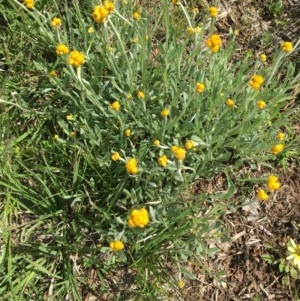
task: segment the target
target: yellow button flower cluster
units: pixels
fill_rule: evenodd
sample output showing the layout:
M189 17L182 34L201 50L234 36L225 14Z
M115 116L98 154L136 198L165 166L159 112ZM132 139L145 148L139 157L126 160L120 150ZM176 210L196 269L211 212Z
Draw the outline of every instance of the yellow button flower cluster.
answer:
M266 190L260 189L259 189L257 193L257 197L260 201L264 201L268 200L269 196L268 195L265 191Z
M282 143L274 145L271 149L271 153L275 155L279 154L284 149L284 145Z
M140 20L141 16L141 13L139 11L135 11L134 13L133 11L133 19L137 21Z
M57 45L56 50L57 55L61 55L68 54L70 50L69 49L67 46L61 43Z
M230 99L229 98L226 102L226 105L231 108L234 108L235 107L235 103L234 100Z
M262 109L264 109L266 106L266 102L262 100L259 100L259 102L258 100L256 104L257 108Z
M284 140L285 134L282 132L278 132L276 136L276 138L280 141Z
M202 93L205 89L205 85L201 82L198 82L196 85L196 90L198 93Z
M253 75L251 78L249 85L254 89L259 89L261 85L262 85L264 81L264 77L260 75Z
M161 167L166 167L168 162L168 159L166 155L163 155L159 157L157 161L158 163Z
M23 1L25 6L27 7L25 8L32 9L34 8L34 0L25 0Z
M214 53L218 52L220 47L222 43L222 41L220 37L221 36L214 34L216 35L212 35L207 39L206 44L206 46Z
M140 209L133 209L130 213L130 215L128 219L128 223L130 227L138 227L143 228L148 225L150 220L148 211L146 208L142 208Z
M127 161L125 166L127 171L129 174L133 174L133 175L138 173L138 171L137 160L134 158L129 158Z
M195 143L193 140L187 140L185 143L185 148L188 150L192 149L193 147L194 149Z
M111 157L112 160L114 161L118 161L120 158L120 154L118 152L114 152Z
M103 4L104 5L98 5L94 7L92 16L95 23L103 23L105 22L108 15L112 13L114 9L114 5L112 2L108 1L104 1Z
M55 17L51 20L50 25L52 27L57 27L62 25L62 22L60 18Z
M278 177L274 176L275 175L270 175L268 178L267 185L270 191L277 190L281 187L279 186L281 186L279 180L278 182Z
M186 153L185 149L179 147L175 145L171 147L171 150L172 152L178 160L182 160L185 159L186 155Z
M140 99L141 100L145 98L145 95L143 91L138 91L136 95L138 99Z
M72 51L71 50L70 56L68 62L71 66L76 67L78 67L84 63L85 58L84 54L76 50Z
M161 114L161 116L165 118L169 116L170 114L170 110L166 109L163 109L160 114Z
M217 17L218 13L218 8L214 6L210 6L212 7L209 7L209 13L211 17Z
M291 52L293 50L293 46L291 42L283 42L281 45L281 49L285 52Z
M114 111L119 111L121 106L119 102L120 101L113 101L115 102L111 103L111 109L116 110Z
M124 249L124 243L122 241L118 240L114 241L113 241L109 243L109 248L110 246L111 250L115 251L119 251Z

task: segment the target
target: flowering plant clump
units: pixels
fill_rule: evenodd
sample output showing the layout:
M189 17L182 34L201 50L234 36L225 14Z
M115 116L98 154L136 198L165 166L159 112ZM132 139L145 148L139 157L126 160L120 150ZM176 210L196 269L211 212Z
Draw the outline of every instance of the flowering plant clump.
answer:
M82 281L92 274L99 278L94 283L110 283L111 275L119 271L120 266L132 266L135 292L156 292L155 285L165 279L166 261L179 268L173 282L192 276L185 269L186 262L216 253L210 242L218 239L214 233L224 236L219 220L226 211L224 204L240 189L230 177L239 177L240 173L232 175L244 165L253 166L282 159L274 156L287 149L286 156L295 149L294 129L289 126L289 103L300 78L293 65L288 63L289 55L299 45L288 42L277 45L273 54L268 48L268 58L259 53L237 60L239 46L236 37L237 31L222 28L223 42L217 25L218 7L212 6L201 11L187 1L167 0L149 8L132 1L73 1L38 1L38 7L34 7L34 1L13 0L8 3L17 14L6 14L13 29L18 21L21 41L3 52L9 62L13 56L17 63L12 65L13 85L8 84L0 98L1 108L8 113L0 117L1 136L4 140L0 176L0 186L4 199L4 212L6 239L2 262L18 262L9 268L0 266L0 271L4 279L0 284L0 290L5 300L22 299L25 285L27 293L35 296L37 281L42 296L51 299L49 287L55 287L56 300L80 300ZM195 198L189 192L190 184L202 179L211 179L220 172L225 175L224 193L203 193ZM276 175L268 175L255 193L260 201L271 199L283 183ZM10 249L24 231L19 248ZM26 220L30 217L30 223L15 219L15 211ZM9 16L18 14L22 10L22 21ZM101 285L99 295L111 288ZM161 299L161 296L150 295L152 299ZM27 63L19 56L30 58ZM32 49L39 50L33 56ZM43 243L45 239L52 243Z

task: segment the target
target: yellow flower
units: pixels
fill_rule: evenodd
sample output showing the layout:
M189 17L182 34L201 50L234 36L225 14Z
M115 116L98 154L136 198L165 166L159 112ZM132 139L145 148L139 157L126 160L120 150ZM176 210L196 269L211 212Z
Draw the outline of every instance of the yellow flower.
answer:
M23 1L25 6L27 7L25 8L32 9L34 8L34 0L25 0Z
M76 132L72 131L70 134L71 139L72 138L75 138L76 136Z
M49 76L53 78L57 77L57 74L55 70L53 70L49 72Z
M109 15L109 11L107 10L105 6L101 5L98 5L94 7L92 16L95 23L103 23L105 22L108 15Z
M58 140L59 139L59 135L57 134L56 133L53 137L54 140Z
M285 258L288 260L293 260L293 265L297 267L300 272L300 244L296 245L295 241L292 239L290 239L290 246L288 246L288 253L291 254L287 257Z
M160 141L157 139L156 138L153 142L154 147L155 146L159 146L160 145Z
M113 241L109 243L109 248L110 246L111 250L115 251L119 251L124 249L124 243L122 241L118 240L114 241Z
M210 6L212 7L209 7L209 13L211 17L217 17L218 13L218 8L214 6Z
M179 147L177 145L173 145L171 148L171 151L174 155L176 151Z
M114 152L111 157L112 160L114 161L118 161L120 158L120 154L118 152Z
M264 201L268 200L268 195L263 189L259 189L257 193L257 197L260 201Z
M166 167L167 163L168 163L168 159L166 155L163 155L159 157L157 161L160 166L162 167Z
M191 140L187 140L185 143L185 148L188 150L192 149L195 145L195 142Z
M182 289L185 285L185 284L181 279L180 282L179 280L177 284L180 289Z
M143 91L138 91L136 95L138 99L140 99L141 100L145 98L145 95Z
M219 35L212 35L207 39L206 44L206 46L214 53L218 52L220 47L222 43L222 41Z
M161 116L165 118L169 116L170 114L170 110L166 109L163 109L160 114L161 114Z
M137 174L138 172L137 160L134 158L129 158L127 161L125 166L128 173L131 174Z
M205 90L205 86L202 82L198 82L196 85L196 91L200 93L201 93Z
M127 100L131 100L132 98L132 94L127 94L126 98Z
M121 106L119 102L120 101L113 101L115 102L111 103L111 108L116 111L119 111Z
M70 114L66 116L66 120L68 121L72 121L73 120L73 116L74 115Z
M271 149L271 153L275 154L276 155L281 152L282 152L282 151L284 147L284 145L282 144L278 144L274 145Z
M133 19L137 21L141 18L141 13L139 11L135 11L133 14Z
M276 136L276 138L280 141L282 141L284 139L285 135L284 133L280 132L278 132Z
M70 50L69 49L66 45L60 43L60 44L57 45L56 50L57 55L61 55L68 54Z
M138 227L143 228L148 225L150 220L148 211L146 208L143 208L139 209L133 209L130 213L128 220L128 223L130 227Z
M202 31L201 27L197 26L194 28L195 33L200 34Z
M84 55L84 54L76 50L75 50L71 52L70 55L68 62L71 65L75 67L78 67L84 63L85 56Z
M195 14L195 15L199 13L199 9L196 7L192 9L193 14Z
M262 109L263 109L267 106L266 105L265 101L261 100L259 100L259 102L258 100L256 104L257 108Z
M269 175L268 178L268 182L275 182L273 181L277 182L278 181L278 177L274 175Z
M87 30L88 33L90 34L94 32L94 28L93 27L89 27Z
M125 136L129 137L131 134L131 130L130 129L126 129L124 133L125 133Z
M291 52L293 50L293 46L291 42L283 42L281 45L281 49L285 52Z
M253 75L251 78L250 83L249 83L252 88L255 89L259 89L261 85L264 81L264 77L260 75Z
M180 0L172 0L173 5L174 4L176 4L180 3Z
M104 1L103 4L105 8L106 8L109 13L109 14L113 12L114 8L114 3L110 1Z
M50 25L52 27L57 27L62 25L62 22L60 18L55 17L51 20Z
M272 191L274 190L278 190L280 187L281 186L279 182L277 181L269 181L267 184L268 188L270 188L268 189Z
M175 155L178 160L182 160L186 157L186 153L185 149L178 147L177 147L175 151L174 150Z
M229 98L226 102L226 105L231 108L234 108L235 107L235 103L234 100L230 99Z
M187 28L187 32L189 35L193 35L195 33L195 29L193 27L189 27Z
M263 62L265 62L267 59L266 53L265 55L264 53L260 55L260 60Z

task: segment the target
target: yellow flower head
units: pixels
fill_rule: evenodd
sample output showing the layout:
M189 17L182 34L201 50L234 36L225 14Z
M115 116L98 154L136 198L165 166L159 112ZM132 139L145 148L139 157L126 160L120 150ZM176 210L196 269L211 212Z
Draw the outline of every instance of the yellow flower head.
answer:
M105 1L104 0L103 5L109 13L110 14L113 12L114 8L114 3L110 1Z
M160 114L161 114L161 116L165 118L169 116L170 114L170 110L166 109L163 109Z
M205 89L205 85L201 82L198 82L196 85L196 90L198 93L202 93Z
M212 35L207 39L206 44L206 46L214 53L218 52L220 47L222 43L222 41L219 35Z
M61 55L68 54L70 50L69 49L66 45L60 43L60 44L57 45L56 50L57 55Z
M285 52L291 52L293 49L293 44L290 42L283 42L281 45L281 49Z
M256 104L257 108L262 109L263 109L267 106L266 105L265 101L261 100L259 100L259 102L258 100Z
M264 81L264 77L260 75L253 75L251 78L250 83L249 83L252 88L257 90L257 88L258 90Z
M280 188L281 184L277 181L268 181L267 185L269 190L271 191L276 190L278 190Z
M166 167L167 163L168 163L168 159L166 155L163 155L159 157L157 161L160 166L162 167Z
M209 7L209 13L211 17L217 17L218 13L218 8L214 6L210 6L212 7Z
M138 227L143 228L148 225L150 220L148 211L146 208L143 208L139 209L133 209L130 213L128 220L128 223L130 227Z
M71 138L75 138L76 137L76 133L77 132L74 131L70 132L70 136Z
M176 4L180 3L180 0L172 0L172 4Z
M129 137L131 134L131 130L130 129L126 129L124 132L125 136Z
M49 72L49 76L53 78L57 77L57 74L55 70L53 70Z
M107 17L109 14L109 12L104 5L98 5L94 7L92 16L95 23L103 23L105 22Z
M264 201L268 200L268 195L263 189L259 189L257 193L257 197L260 201Z
M114 152L111 157L112 160L114 161L118 161L120 158L120 154L118 152Z
M187 29L187 33L191 36L195 33L195 29L192 27L188 27Z
M93 27L89 27L87 30L88 33L90 34L94 32L94 28Z
M66 120L68 121L72 121L73 120L73 116L74 115L70 114L66 116Z
M175 156L178 160L182 160L186 157L186 153L185 149L178 147L177 147L175 151L174 150Z
M176 151L179 147L177 145L173 145L171 148L171 151L174 155Z
M25 8L32 9L34 8L34 0L25 0L23 1L25 6L27 7Z
M127 171L129 174L133 174L133 175L138 173L138 171L137 160L134 158L129 158L127 161L125 166Z
M141 100L145 98L145 95L143 91L138 91L136 95L138 99L140 99Z
M230 99L229 98L226 102L226 105L231 108L234 108L235 107L235 103L234 100Z
M276 136L276 138L280 141L282 141L284 139L285 135L284 133L280 132L278 132Z
M185 285L185 284L181 279L180 282L179 280L177 284L180 289L182 289Z
M55 17L51 20L50 25L52 27L57 27L62 25L62 22L60 18Z
M284 145L280 143L281 144L278 144L274 145L271 149L271 153L276 155L281 152L282 152L283 148L284 150Z
M54 140L58 140L59 139L59 135L57 134L56 133L53 137Z
M84 54L76 50L72 51L71 50L70 56L68 62L71 66L76 67L78 67L84 63L85 58Z
M152 142L154 146L159 146L160 145L160 141L157 139L156 139Z
M290 246L288 246L288 250L289 256L285 259L289 260L293 260L293 264L300 272L300 244L296 245L295 241L292 239L290 239Z
M119 251L124 249L124 243L122 241L118 240L114 241L113 241L109 243L109 246L111 250L115 251Z
M115 101L109 105L112 107L110 108L116 111L119 111L121 106L119 102L120 101Z
M135 11L133 14L133 19L137 21L140 20L141 17L141 13L139 11Z
M263 62L265 62L267 59L266 53L265 55L264 53L260 55L260 60Z
M195 145L195 142L192 140L187 140L185 143L185 148L188 150L192 149Z
M195 14L195 15L199 13L199 9L196 7L192 9L193 14Z
M197 26L194 28L195 33L200 34L201 34L202 30L201 27Z

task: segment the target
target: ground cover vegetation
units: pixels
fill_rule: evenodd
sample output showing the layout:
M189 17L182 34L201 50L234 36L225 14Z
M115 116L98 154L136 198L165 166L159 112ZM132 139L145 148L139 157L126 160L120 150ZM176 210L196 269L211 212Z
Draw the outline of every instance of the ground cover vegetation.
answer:
M0 296L5 300L83 300L92 294L98 300L176 300L176 290L184 288L185 280L196 278L186 267L187 262L194 261L207 273L201 258L212 256L217 252L211 241L227 239L220 217L228 210L235 210L230 200L240 183L256 187L256 199L264 203L280 188L285 180L273 173L262 178L236 177L240 167L257 165L268 166L286 154L295 152L298 142L289 121L298 108L286 108L300 77L288 59L298 46L298 42L282 41L271 55L246 56L241 60L234 59L237 33L234 29L222 35L217 32L218 3L199 10L195 3L187 4L174 0L164 0L147 10L134 1L104 2L11 0L0 4L4 20L1 25L8 34L3 37L1 54L4 59L0 100L1 104L1 142L0 155L1 219ZM215 177L221 171L226 179L226 189L223 193L191 195L188 189L194 181ZM286 258L281 260L282 270L294 278L299 278L300 246L292 239L287 244ZM224 272L213 276L221 281Z

